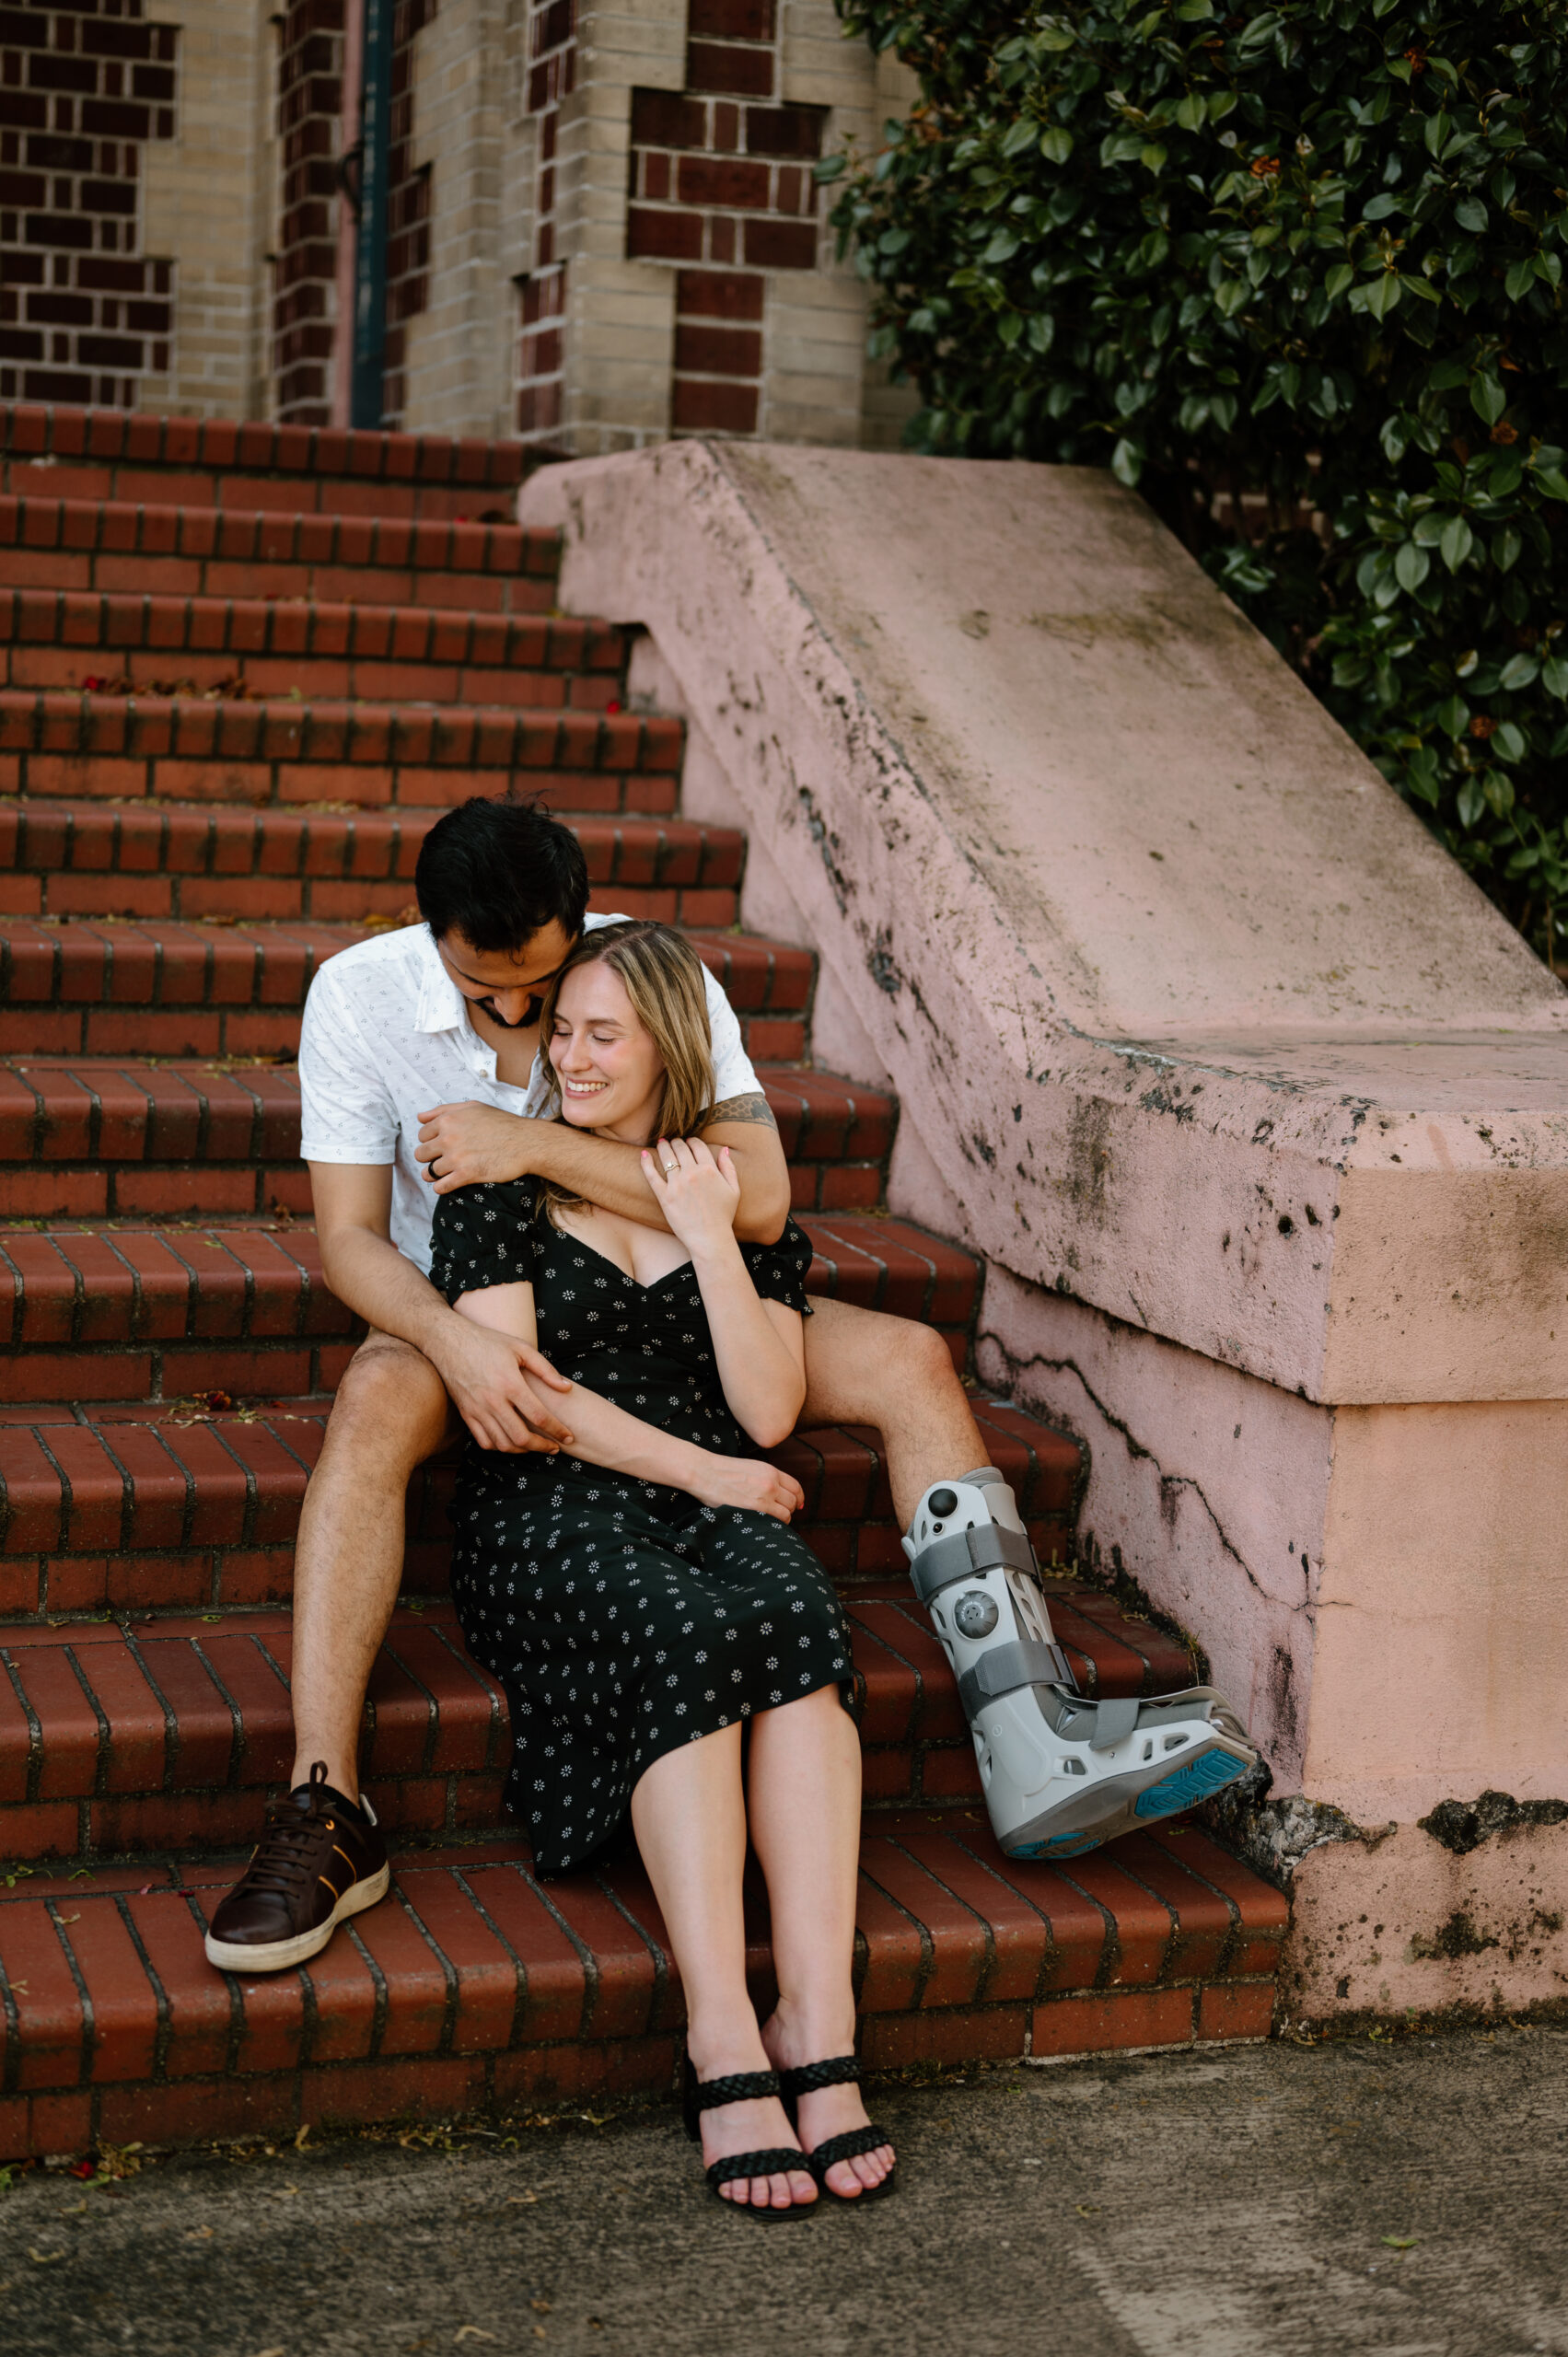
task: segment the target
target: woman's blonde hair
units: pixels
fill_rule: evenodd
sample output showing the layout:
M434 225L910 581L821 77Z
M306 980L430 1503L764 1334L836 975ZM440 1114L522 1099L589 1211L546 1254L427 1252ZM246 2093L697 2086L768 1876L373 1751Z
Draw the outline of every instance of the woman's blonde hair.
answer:
M714 1070L704 970L695 950L682 934L652 920L631 920L589 930L551 981L543 1000L540 1021L540 1056L551 1096L551 1115L559 1116L561 1086L548 1052L561 993L570 974L593 962L605 962L620 977L634 1014L649 1034L665 1068L665 1085L655 1135L682 1138L698 1133L714 1103ZM581 1200L546 1182L541 1190L546 1209L575 1207Z

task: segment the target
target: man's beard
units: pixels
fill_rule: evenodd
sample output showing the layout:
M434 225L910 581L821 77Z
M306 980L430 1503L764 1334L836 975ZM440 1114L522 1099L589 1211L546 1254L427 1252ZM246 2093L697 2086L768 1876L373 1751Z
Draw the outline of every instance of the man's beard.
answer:
M515 1022L508 1022L490 999L481 999L473 1002L492 1021L504 1029L514 1031L533 1028L540 1020L543 1003L542 996L530 996L520 1017Z

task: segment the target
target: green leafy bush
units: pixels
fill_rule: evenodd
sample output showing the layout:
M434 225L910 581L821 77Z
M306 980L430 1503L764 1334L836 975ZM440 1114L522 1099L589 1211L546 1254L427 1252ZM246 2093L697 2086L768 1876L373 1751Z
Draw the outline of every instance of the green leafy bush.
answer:
M919 75L922 99L875 159L829 158L819 175L842 180L833 218L874 286L875 339L923 396L910 439L930 452L1103 463L1148 496L1463 861L1549 955L1568 931L1568 7L1501 0L1483 8L1395 0L1303 0L1221 17L1206 0L1071 0L1047 14L976 0L838 0L846 26L900 54Z

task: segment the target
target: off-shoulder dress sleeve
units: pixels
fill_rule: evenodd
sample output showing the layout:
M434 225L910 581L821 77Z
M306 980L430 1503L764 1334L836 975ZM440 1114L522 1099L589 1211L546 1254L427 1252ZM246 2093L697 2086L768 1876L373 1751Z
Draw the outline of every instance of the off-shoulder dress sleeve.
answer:
M451 1305L465 1294L533 1279L535 1263L537 1181L528 1178L494 1184L474 1184L438 1197L435 1213L431 1281Z
M793 1220L788 1222L780 1239L771 1245L742 1243L742 1255L759 1296L778 1302L808 1317L812 1314L805 1290L805 1281L813 1255L812 1246Z

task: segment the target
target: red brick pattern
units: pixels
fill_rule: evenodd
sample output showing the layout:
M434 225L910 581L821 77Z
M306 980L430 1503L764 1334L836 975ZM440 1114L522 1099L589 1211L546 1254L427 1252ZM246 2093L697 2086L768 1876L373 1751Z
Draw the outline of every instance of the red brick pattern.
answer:
M394 10L388 194L389 201L386 332L382 416L393 423L401 418L406 403L407 322L423 312L427 306L433 166L414 161L413 46L417 35L436 15L436 0L398 0Z
M0 806L0 892L17 915L243 921L307 917L325 923L361 922L372 914L406 920L419 844L447 795L430 797L431 807L326 812L275 804L254 807L158 801L88 803L58 798ZM542 794L552 808L603 815L623 812L621 841L633 838L639 814L672 811L677 780L672 770L623 773L613 771L534 772L513 790ZM760 1030L758 1053L788 1062L799 1050L767 1046ZM800 1008L785 998L770 998L769 1009L796 1016ZM737 967L749 971L751 950L735 950Z
M144 0L14 0L0 32L0 398L132 406L143 377L167 374L173 322L174 263L142 255L140 185L145 145L175 137L179 28L145 20Z
M475 613L456 610L270 599L0 589L0 685L217 697L291 695L377 701L601 709L623 698L625 633L564 617Z
M0 448L12 469L49 459L56 471L72 467L172 470L182 473L180 498L187 504L259 505L247 488L252 477L286 477L291 511L332 505L319 494L347 481L374 497L370 512L391 516L421 512L402 503L420 494L471 496L482 490L505 491L521 480L521 451L518 444L368 431L317 430L284 424L110 414L64 405L0 407ZM82 495L115 497L113 479L92 482Z
M780 63L774 0L691 0L688 14L687 89L681 94L642 88L633 93L631 174L626 241L628 257L676 264L676 328L670 418L672 432L747 435L758 431L764 358L766 273L816 269L818 261L817 201L811 164L820 155L826 109L780 101Z
M528 21L528 111L539 121L533 265L522 286L517 420L519 433L528 443L547 448L561 428L563 413L567 265L556 251L557 153L560 105L575 87L576 53L575 0L531 0Z
M333 367L349 357L338 348L345 325L335 317L337 243L343 198L337 177L343 138L343 0L296 0L285 16L279 47L278 128L283 148L282 208L274 283L273 357L278 418L292 425L325 426L331 417ZM435 12L436 0L399 0L393 13L390 131L388 164L388 274L382 415L395 424L405 405L406 322L425 308L429 261L430 172L413 162L412 44Z
M284 1613L235 1610L200 1620L173 1612L110 1630L95 1623L9 1629L0 1651L0 1855L97 1859L177 1842L189 1851L252 1840L292 1758L288 1689L290 1626ZM495 1825L510 1739L505 1698L467 1655L456 1619L445 1598L397 1614L371 1678L361 1743L362 1770L383 1824L424 1834ZM951 1677L923 1614L902 1582L899 1596L850 1604L854 1667L862 1696L867 1805L874 1810L978 1805L981 1795L971 1745ZM1231 1958L1232 1913L1222 1892L1193 1893L1150 1835L1136 1835L1069 1869L1090 1909L1119 1923L1118 1978L1145 1983L1179 1958L1192 1975L1208 1976L1238 1960L1250 1971L1267 1968L1253 1945ZM120 1425L106 1427L100 1445L146 1482L155 1461L168 1480L188 1451L180 1429ZM1107 1694L1142 1691L1107 1654L1074 1650L1074 1667L1087 1688ZM41 1428L51 1454L90 1485L91 1454L62 1426ZM1150 1691L1189 1675L1179 1654Z
M286 425L326 425L330 422L335 323L333 315L339 217L344 200L336 181L343 110L343 0L293 0L282 20L278 44L277 133L281 144L282 188L273 284L273 371L278 418Z
M566 772L594 773L620 781L607 794L587 796L618 810L638 807L628 784L632 776L671 778L679 766L680 724L636 715L483 708L107 697L0 691L0 791L37 796L188 799L196 795L232 805L275 806L330 802L445 807L478 786L461 780L481 771L488 791L544 795L555 804L581 802L574 787L561 788ZM726 903L684 910L693 925L734 923L733 893ZM249 912L285 914L253 903Z
M202 1931L233 1869L196 1864L51 1884L41 1879L0 1898L0 1956L6 1986L0 2158L147 2138L167 2143L293 2133L303 2124L504 2112L553 2096L670 2090L683 2007L662 1923L634 1862L613 1855L599 1869L538 1883L521 1845L503 1842L399 1858L394 1894L296 1976L246 1980L214 1975L201 1954ZM957 1813L937 1829L922 1815L877 1818L863 1850L859 1908L861 2050L875 2069L1267 2035L1272 1981L1236 1961L1248 1943L1275 1952L1283 1928L1283 1902L1199 1837L1126 1845L1123 1912L1087 1903L1074 1870L1008 1866L974 1813ZM1202 1977L1184 1968L1177 1929L1184 1910L1220 1906L1227 1922L1219 1955ZM1166 1896L1156 1900L1139 1877L1156 1850ZM770 1970L761 1940L753 1956L760 1981Z
M414 602L482 610L551 610L558 560L558 537L508 524L236 510L10 495L0 499L0 580L22 587L248 597L305 594L342 602L401 605Z
M0 1333L11 1349L0 1370L0 1403L191 1400L219 1391L237 1399L308 1398L314 1406L333 1388L362 1325L325 1287L312 1225L304 1220L158 1229L64 1225L44 1232L0 1227ZM943 1326L958 1359L966 1353L978 1290L979 1266L916 1230L904 1228L900 1242L885 1243L882 1222L842 1215L830 1225L807 1217L804 1225L817 1249L807 1289ZM947 1321L932 1317L932 1269L946 1263ZM1101 1632L1100 1652L1114 1651L1115 1639Z
M20 1616L117 1610L238 1609L287 1601L292 1588L292 1544L305 1475L319 1450L327 1406L318 1399L282 1399L236 1417L232 1412L126 1399L92 1406L90 1424L77 1422L71 1409L0 1405L0 1613ZM907 1599L906 1573L877 1435L865 1428L801 1430L772 1455L800 1481L807 1502L796 1527L846 1590L879 1608L874 1618L899 1655L931 1639L896 1626L879 1608ZM1026 1418L1005 1417L997 1404L976 1403L988 1456L1013 1482L1042 1562L1068 1560L1081 1467L1076 1444ZM1080 1658L1125 1684L1152 1679L1166 1691L1191 1681L1185 1654L1164 1638L1124 1619L1109 1631L1093 1618L1095 1591L1062 1592L1069 1642ZM455 1457L447 1454L421 1468L408 1492L406 1592L433 1597L445 1594ZM130 1220L107 1242L136 1265L144 1302L167 1266ZM166 1297L141 1309L145 1329L179 1321L180 1304ZM216 1318L223 1297L209 1276L207 1318ZM204 1248L176 1232L183 1255L207 1257ZM220 1334L201 1340L217 1355L236 1339ZM92 1254L67 1238L72 1260ZM324 1359L331 1338L316 1337Z
M283 924L217 930L196 924L48 923L0 919L0 1054L108 1053L99 1035L107 1023L214 1024L216 1044L162 1051L169 1054L254 1055L296 1049L300 1009L314 973L328 958L365 935L360 927ZM811 979L802 953L755 939L692 935L703 961L725 981L751 1043L777 1033L804 1035L803 1009ZM924 1237L908 1250L893 1246L894 1283L913 1299L917 1286L931 1295L933 1322L953 1324L949 1303L972 1295L972 1261ZM847 1299L866 1299L889 1276L878 1230L867 1253L845 1231L831 1280ZM955 1285L926 1286L937 1251L948 1256L940 1265L961 1271ZM65 1026L74 1026L81 1037L65 1039Z
M235 1214L263 1213L277 1200L297 1213L308 1209L307 1176L298 1162L298 1083L294 1072L260 1065L37 1060L0 1067L0 1217ZM890 1100L814 1074L773 1073L764 1067L760 1074L804 1194L879 1191L880 1161L847 1158L887 1154L891 1132ZM52 1178L68 1200L45 1202ZM836 1173L853 1182L841 1190Z

